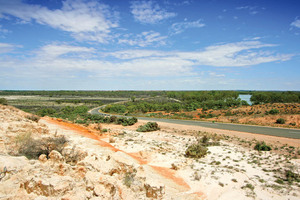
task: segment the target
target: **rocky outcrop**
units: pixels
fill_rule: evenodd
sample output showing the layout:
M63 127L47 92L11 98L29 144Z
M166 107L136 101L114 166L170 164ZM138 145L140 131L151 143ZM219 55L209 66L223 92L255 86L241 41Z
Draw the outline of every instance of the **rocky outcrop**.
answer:
M153 170L149 166L145 166L145 162L142 157L135 154L130 154L126 152L99 146L93 146L96 141L76 135L70 136L70 132L66 134L65 130L49 129L43 124L43 119L38 122L30 120L26 118L26 113L13 108L0 106L0 172L6 170L5 176L0 181L0 197L6 199L36 199L40 200L47 199L105 199L164 199L166 191L165 183L159 183L158 176L153 174ZM53 144L45 145L46 151L36 157L36 160L30 160L23 156L19 156L20 152L18 150L23 140L27 141L28 137L33 137L35 141L39 140L45 142L50 138L56 138L63 135L68 135L67 142L63 146L62 150L52 150Z
M74 184L75 186L73 179L70 177L66 176L60 177L62 176L53 176L50 178L43 178L43 179L36 177L31 178L23 183L22 183L20 187L25 189L28 193L34 193L34 194L48 197L49 196L56 197L65 195L67 192L73 190Z

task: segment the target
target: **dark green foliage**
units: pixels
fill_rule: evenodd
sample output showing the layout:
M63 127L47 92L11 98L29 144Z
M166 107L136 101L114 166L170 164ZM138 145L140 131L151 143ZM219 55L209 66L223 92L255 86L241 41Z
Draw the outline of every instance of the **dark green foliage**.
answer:
M298 92L293 92L287 91L289 92L252 92L252 95L250 99L253 104L257 104L272 103L299 103L300 101L300 93Z
M249 106L249 103L247 101L243 100L241 102L242 106Z
M119 117L121 118L117 118L115 122L117 124L122 124L124 126L129 126L133 125L137 122L137 118L133 117L129 118L125 117Z
M259 142L255 145L254 149L260 151L269 151L273 149L269 146L265 144L267 143L263 142Z
M252 184L248 183L246 185L241 187L243 189L247 188L253 191L255 188Z
M107 113L119 113L121 114L126 112L126 107L124 105L118 104L111 104L113 105L108 105L103 108L102 110Z
M84 120L78 119L80 120L76 120L75 123L80 124L84 124L88 121Z
M285 173L286 182L287 181L290 183L295 182L293 181L300 182L300 175L296 173L294 173L294 172L290 170L286 170Z
M4 105L8 105L8 103L6 99L4 98L0 98L0 104Z
M166 93L164 98L157 98L159 97L148 99L128 102L123 105L119 104L113 104L105 107L102 111L109 113L143 113L161 111L172 112L189 111L193 111L199 108L208 109L219 109L226 108L234 106L240 106L242 103L238 97L238 93L233 91L174 91L166 92ZM213 116L208 116L208 118L215 117ZM177 101L180 100L180 102Z
M277 124L285 124L285 120L282 118L278 118L276 121Z
M269 114L274 115L279 114L279 110L275 109L271 109L270 111L266 111L266 114Z
M200 143L196 144L193 144L189 146L185 152L185 155L188 157L196 158L200 158L204 157L207 153L208 149L200 144Z
M160 129L157 123L155 122L148 122L147 124L139 126L137 130L135 131L142 132L148 132L153 131L160 130Z
M284 181L281 179L279 178L274 181L279 184L284 184Z
M55 112L56 114L56 110L52 108L43 108L37 111L37 115L41 116L42 117L46 116L50 116L54 114Z

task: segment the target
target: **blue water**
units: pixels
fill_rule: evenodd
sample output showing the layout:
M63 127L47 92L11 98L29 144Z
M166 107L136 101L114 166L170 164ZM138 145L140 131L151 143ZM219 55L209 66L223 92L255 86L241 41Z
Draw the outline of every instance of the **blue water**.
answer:
M250 99L252 95L241 95L240 93L239 98L241 98L241 100L245 100L249 105L252 105L251 101L250 100Z

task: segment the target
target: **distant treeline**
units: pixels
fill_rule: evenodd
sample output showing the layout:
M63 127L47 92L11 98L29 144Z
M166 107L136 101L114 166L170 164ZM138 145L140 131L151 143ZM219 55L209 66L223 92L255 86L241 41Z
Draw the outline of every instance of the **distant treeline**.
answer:
M3 90L5 91L0 91L0 95L36 95L53 97L58 96L76 96L97 97L113 97L130 98L134 96L139 97L164 96L167 93L164 91L112 91L87 91L81 90L77 91L71 90L49 91L27 91Z
M106 106L102 111L109 113L142 113L160 111L172 112L187 111L192 111L201 108L205 110L210 109L219 109L238 106L243 105L248 105L246 101L242 101L239 97L239 93L234 91L167 91L166 96L169 100L169 102L164 102L160 100L156 102L154 98L150 101L145 100L141 101L134 101L123 104L115 104Z
M272 103L300 103L300 92L293 92L287 91L289 92L255 92L252 94L251 99L250 99L253 104L257 104Z
M123 104L114 104L106 106L102 111L109 113L143 113L161 111L171 112L188 111L193 111L200 108L204 110L213 109L226 109L232 107L236 107L245 105L249 105L246 101L239 99L239 91L167 91L166 96L171 102L155 101L155 97L152 101L145 100L139 101L134 101ZM273 103L298 103L300 98L300 92L252 92L251 100L254 104Z
M72 90L48 91L27 91L7 90L3 90L5 91L0 91L0 95L36 95L53 97L58 96L71 96L94 97L101 97L124 98L129 98L133 99L138 98L143 98L159 96L171 98L179 100L186 104L191 103L202 103L212 101L227 101L238 100L239 94L248 94L252 95L251 100L254 104L263 103L286 103L299 102L300 96L300 92L292 91L283 92L279 91L216 91L218 90L210 91L130 91L122 91L124 90L116 91L85 91L81 90L77 91Z

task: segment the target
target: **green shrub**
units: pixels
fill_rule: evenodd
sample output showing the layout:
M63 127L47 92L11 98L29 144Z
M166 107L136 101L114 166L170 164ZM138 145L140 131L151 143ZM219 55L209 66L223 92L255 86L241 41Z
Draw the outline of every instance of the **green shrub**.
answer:
M300 175L291 171L292 170L287 170L285 171L285 175L286 181L288 181L290 183L295 182L293 181L300 182Z
M285 120L282 118L278 118L276 121L277 124L285 124Z
M225 116L232 116L233 114L232 115L231 111L227 111L225 114Z
M279 184L284 184L284 181L281 179L279 178L274 181Z
M204 157L207 153L208 149L200 144L193 144L191 145L186 149L185 154L187 157L197 158L201 158Z
M254 149L260 151L269 151L273 149L269 146L265 144L267 143L263 142L259 142L255 145Z
M241 187L243 189L247 188L253 191L255 188L252 184L248 183L246 185Z
M0 104L4 105L8 105L8 103L6 99L4 98L0 98Z
M148 122L147 124L139 126L137 130L135 131L142 132L148 132L153 131L160 130L160 129L157 123L155 122Z
M272 115L279 114L279 110L275 109L271 109L268 113Z
M51 116L56 113L56 110L52 108L43 108L37 111L37 115L41 116L42 117L47 116Z
M80 124L85 124L87 122L84 120L78 119L80 120L76 120L75 123Z

